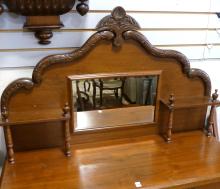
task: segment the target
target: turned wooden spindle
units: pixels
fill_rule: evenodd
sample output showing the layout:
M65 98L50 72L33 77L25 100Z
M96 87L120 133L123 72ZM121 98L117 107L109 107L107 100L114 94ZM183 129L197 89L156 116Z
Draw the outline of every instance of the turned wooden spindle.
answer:
M4 127L5 137L7 150L8 160L10 164L14 164L15 163L14 152L13 145L13 141L11 131L10 125L7 125ZM3 107L2 110L1 115L2 113L2 119L4 122L8 122L8 112L6 107Z
M169 111L169 115L167 128L166 135L166 142L170 143L171 141L172 133L173 121L173 117L174 103L175 97L174 99L174 94L171 94L169 98L169 104L168 102Z
M7 149L8 156L8 160L10 164L14 164L15 162L14 153L13 146L13 142L12 138L11 129L9 125L8 125L6 126L5 127L5 134Z
M66 103L63 109L63 116L68 119L66 119L64 125L64 129L65 145L65 155L69 157L70 155L71 157L70 141L71 138L70 135L69 121L70 117L70 108L68 103Z
M208 137L213 136L215 136L214 127L214 118L215 120L214 116L216 109L215 101L216 103L218 96L218 90L216 89L214 93L212 95L212 103L210 113L208 120L207 135Z

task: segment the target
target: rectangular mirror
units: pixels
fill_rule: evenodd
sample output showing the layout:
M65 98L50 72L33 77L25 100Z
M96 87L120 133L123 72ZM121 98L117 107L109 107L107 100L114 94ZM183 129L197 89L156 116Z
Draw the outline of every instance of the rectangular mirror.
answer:
M124 74L109 74L91 75L71 76L72 93L74 121L74 131L83 131L117 127L137 125L149 123L153 123L155 120L155 111L159 79L160 72L154 72L154 74L145 73L141 72L142 73Z

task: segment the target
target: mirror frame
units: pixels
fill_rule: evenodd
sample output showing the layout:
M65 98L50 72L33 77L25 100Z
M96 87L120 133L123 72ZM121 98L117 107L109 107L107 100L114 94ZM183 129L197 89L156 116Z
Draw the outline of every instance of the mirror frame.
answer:
M141 71L127 72L107 73L87 74L83 74L67 76L68 84L68 88L70 96L69 97L69 101L71 112L71 122L70 120L71 125L71 129L73 133L87 132L113 129L131 127L131 126L135 127L136 126L154 124L158 123L159 104L160 94L161 78L162 70L154 70L150 71ZM137 77L140 76L157 76L158 78L156 92L156 98L154 114L154 121L149 123L143 122L144 123L131 124L127 125L127 124L119 126L112 126L100 128L84 130L76 130L75 127L76 127L74 123L74 109L73 98L72 81L75 80L95 79L107 78L118 77Z

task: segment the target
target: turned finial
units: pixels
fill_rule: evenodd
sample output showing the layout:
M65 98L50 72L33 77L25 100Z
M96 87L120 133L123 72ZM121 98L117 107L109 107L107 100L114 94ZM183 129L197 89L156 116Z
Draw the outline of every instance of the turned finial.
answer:
M212 101L216 101L218 97L218 90L216 88L215 91L212 95Z
M65 105L63 109L63 114L64 116L68 114L69 114L70 110L69 104L67 103L65 103Z
M89 6L84 2L89 0L79 0L80 2L76 7L77 12L82 16L84 16L89 10Z
M174 105L175 98L173 92L171 95L170 93L169 102L169 106L171 107L175 106Z
M8 118L8 112L6 107L4 106L2 109L2 113L1 111L2 117L4 120L5 122Z

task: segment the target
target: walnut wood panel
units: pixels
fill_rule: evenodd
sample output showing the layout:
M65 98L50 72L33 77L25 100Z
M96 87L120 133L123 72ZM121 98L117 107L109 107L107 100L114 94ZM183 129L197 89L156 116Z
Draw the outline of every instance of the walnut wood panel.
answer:
M220 182L220 143L213 138L208 138L201 132L198 131L173 135L173 143L168 144L164 142L162 138L156 135L119 140L77 145L73 145L71 149L73 156L68 159L64 157L60 149L40 150L36 151L16 153L17 165L11 166L6 161L1 186L2 189L36 189L43 188L47 189L62 188L86 189L90 188L101 189L131 189L135 188L135 182L140 181L143 188L149 188L153 189L160 188L198 188L203 186L210 189L215 189L213 183Z
M206 73L196 69L190 69L189 62L185 56L179 52L168 50L161 50L152 46L143 35L136 31L139 27L135 20L127 16L124 10L120 6L112 12L111 16L104 19L99 23L96 33L90 37L86 43L80 48L69 53L49 56L40 61L34 69L32 78L26 78L15 81L8 86L3 93L1 99L1 107L2 117L10 122L10 120L17 119L15 114L10 112L26 112L28 121L29 112L38 112L43 114L48 110L53 109L58 112L63 108L64 104L69 101L71 94L67 77L74 75L85 74L116 73L147 72L146 71L152 72L157 71L162 71L160 78L161 82L160 87L159 98L168 99L170 94L174 93L176 98L185 97L202 97L209 96L211 85L210 80ZM175 127L178 131L187 130L191 130L197 128L201 128L201 121L206 113L206 107L201 107L198 111L194 112L192 123L184 121L188 115L187 111L179 113L174 113L174 117L181 118L177 123ZM24 139L30 138L35 135L34 131L43 129L39 127L28 131L28 135L22 136L25 143L20 142L17 148L21 148L27 144L31 146L31 143ZM60 143L61 138L56 137L53 139L45 139L49 146L55 143ZM18 133L18 129L12 128L12 134L15 139L15 143L19 140ZM53 127L47 129L43 132L51 133L59 131L53 131ZM19 132L25 131L21 126ZM158 123L154 124L158 127ZM157 132L158 128L154 130Z

